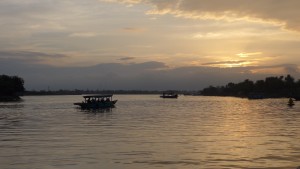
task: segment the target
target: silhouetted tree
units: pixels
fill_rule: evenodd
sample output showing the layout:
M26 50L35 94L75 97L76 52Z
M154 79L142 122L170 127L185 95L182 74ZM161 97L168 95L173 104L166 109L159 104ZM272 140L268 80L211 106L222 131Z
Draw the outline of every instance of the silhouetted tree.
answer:
M17 76L0 75L0 96L17 96L25 90L24 85L24 80L21 78Z
M266 80L257 80L254 84L254 82L248 79L247 79L242 82L236 84L231 82L229 83L225 86L218 87L210 86L207 88L203 89L201 93L204 95L210 95L217 96L215 95L224 96L231 96L246 97L250 94L257 93L263 93L268 97L297 97L297 95L300 99L300 80L299 80L295 82L295 79L290 75L285 76L287 77L282 76L278 77L268 77L264 79Z
M259 80L255 82L255 86L254 90L257 92L261 92L265 90L266 86L265 81L263 80Z
M285 78L285 84L288 89L292 89L294 87L295 83L294 82L294 78L289 75L288 74Z
M221 94L219 93L218 92L218 88L216 87L210 86L207 88L203 89L202 94L205 95L215 96Z

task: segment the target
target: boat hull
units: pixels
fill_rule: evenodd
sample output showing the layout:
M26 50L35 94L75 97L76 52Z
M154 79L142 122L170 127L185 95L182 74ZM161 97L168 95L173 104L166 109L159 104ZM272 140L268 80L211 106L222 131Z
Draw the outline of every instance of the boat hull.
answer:
M178 98L178 95L161 95L163 96L159 96L162 98Z
M80 106L81 109L95 109L110 108L114 107L116 102L118 101L116 100L112 101L99 102L83 103L85 102L74 103L74 105L76 105Z

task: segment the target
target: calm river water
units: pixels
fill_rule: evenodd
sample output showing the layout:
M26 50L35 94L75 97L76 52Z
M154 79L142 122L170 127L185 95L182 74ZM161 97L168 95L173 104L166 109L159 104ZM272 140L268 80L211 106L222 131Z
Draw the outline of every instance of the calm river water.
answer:
M82 96L31 96L23 97L24 101L20 103L0 103L0 169L125 169L224 169L296 169L300 164L300 102L296 102L295 106L291 108L287 106L287 99L251 100L227 97L209 97L181 96L177 99L162 99L155 95L116 95L115 99L119 100L114 109L96 112L82 111L73 106L73 102L82 101Z

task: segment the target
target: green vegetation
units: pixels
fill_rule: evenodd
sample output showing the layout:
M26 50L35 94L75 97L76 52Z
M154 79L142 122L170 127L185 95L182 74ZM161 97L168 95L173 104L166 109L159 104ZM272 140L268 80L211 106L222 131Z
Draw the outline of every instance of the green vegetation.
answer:
M21 78L17 76L0 75L0 101L16 101L20 100L20 97L19 97L24 91L25 90L24 85L24 80Z
M210 86L202 90L201 94L207 96L229 96L244 97L248 97L254 94L258 94L263 95L264 98L270 98L289 97L293 97L298 98L300 95L300 80L296 81L295 80L292 76L288 75L286 77L282 76L278 77L268 77L264 80L259 80L255 82L252 81L247 79L242 82L236 84L234 83L229 83L225 86L217 86L219 87Z

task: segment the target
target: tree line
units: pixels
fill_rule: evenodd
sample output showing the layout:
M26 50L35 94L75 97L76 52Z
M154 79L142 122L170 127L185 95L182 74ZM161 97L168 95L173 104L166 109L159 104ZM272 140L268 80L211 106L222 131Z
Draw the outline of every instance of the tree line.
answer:
M206 88L204 88L201 92L202 95L209 96L230 96L245 97L249 97L251 94L258 93L262 95L266 98L292 97L299 97L300 95L300 80L296 80L290 75L285 76L287 77L282 76L276 77L278 76L272 77L266 77L265 80L257 80L256 82L250 81L252 80L247 79L242 82L238 83L233 83L231 82L224 86L210 86Z
M231 82L224 86L210 86L200 91L201 95L208 96L225 96L248 97L254 93L262 94L266 98L292 97L300 99L300 80L296 80L290 75L284 76L267 77L263 80L258 80L254 82L248 79L244 80L243 82L235 83ZM19 99L19 96L23 94L28 95L54 95L77 94L83 94L96 93L100 94L104 93L121 94L160 94L162 91L151 91L129 90L74 90L42 91L25 91L24 84L24 80L17 76L0 75L0 101L13 100ZM178 93L190 93L187 91L175 91Z

